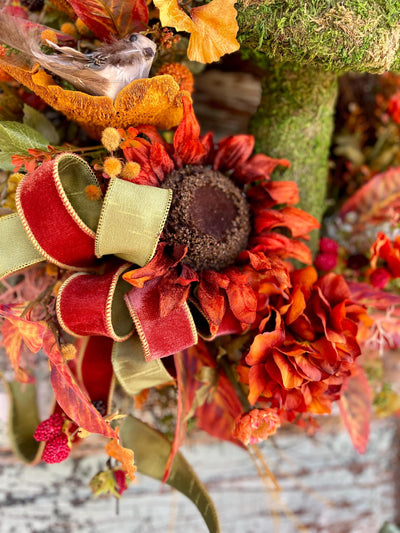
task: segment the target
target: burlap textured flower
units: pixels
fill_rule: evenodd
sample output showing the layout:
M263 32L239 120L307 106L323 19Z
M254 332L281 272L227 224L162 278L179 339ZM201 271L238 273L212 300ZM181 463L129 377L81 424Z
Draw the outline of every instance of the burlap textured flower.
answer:
M178 124L182 117L182 92L174 79L168 75L157 76L133 81L118 94L114 102L108 96L93 96L80 91L66 90L57 85L53 78L42 69L37 66L30 69L5 63L1 63L2 69L43 99L50 106L66 115L67 118L76 122L90 135L95 138L99 138L103 130L107 127L123 128L143 124L149 124L162 129L168 129Z

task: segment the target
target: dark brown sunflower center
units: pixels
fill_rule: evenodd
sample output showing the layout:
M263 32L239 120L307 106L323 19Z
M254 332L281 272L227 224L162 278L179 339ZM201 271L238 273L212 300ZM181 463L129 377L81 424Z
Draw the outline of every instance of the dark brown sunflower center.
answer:
M173 197L170 212L163 231L164 239L171 244L175 243L187 245L188 249L184 262L196 270L212 269L219 270L233 263L237 255L246 248L250 231L250 222L249 209L246 201L240 190L222 173L198 166L194 167L188 166L184 169L173 171L164 181L161 187L172 189Z

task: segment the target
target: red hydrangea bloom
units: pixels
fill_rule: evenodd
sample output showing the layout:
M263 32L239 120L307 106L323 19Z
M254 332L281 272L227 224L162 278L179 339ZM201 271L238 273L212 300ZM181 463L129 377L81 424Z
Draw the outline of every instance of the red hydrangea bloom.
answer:
M268 402L273 407L286 410L289 419L302 412L319 413L330 413L331 402L339 398L343 385L356 358L361 352L356 338L358 328L357 324L362 320L369 322L364 308L353 303L350 297L350 291L343 277L330 272L319 279L313 266L291 273L291 287L282 294L270 297L268 305L269 309L259 326L259 332L254 338L246 357L238 368L241 380L249 386L249 401L253 405L258 401Z
M155 255L149 263L125 274L123 278L139 290L150 281L157 283L161 315L166 315L189 300L195 311L207 321L211 337L217 333L222 323L229 318L237 323L236 332L257 326L260 316L260 300L265 300L265 293L258 291L259 286L268 286L270 278L278 275L283 279L288 274L284 265L279 259L295 258L307 264L311 263L310 249L299 239L309 239L308 233L319 226L316 219L292 205L299 201L297 186L293 181L272 182L269 177L277 165L289 166L288 161L274 159L262 154L252 155L255 139L249 135L229 136L214 146L212 133L200 138L200 128L189 99L184 98L184 118L174 134L172 145L164 141L155 129L148 126L119 132L124 140L122 146L126 159L140 164L140 171L134 182L140 184L173 189L172 205ZM278 233L277 228L282 228L285 233Z

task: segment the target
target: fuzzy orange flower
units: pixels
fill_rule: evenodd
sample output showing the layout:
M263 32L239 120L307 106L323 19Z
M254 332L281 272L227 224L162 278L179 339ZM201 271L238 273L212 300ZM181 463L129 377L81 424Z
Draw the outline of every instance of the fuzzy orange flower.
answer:
M241 441L245 445L257 443L267 439L270 436L276 433L281 424L279 416L276 409L254 409L247 413L240 415L235 421L235 426L232 433L233 437Z
M154 0L154 4L160 11L160 19L163 26L173 27L178 31L184 31L191 34L187 53L189 59L203 63L210 63L216 61L222 56L233 52L239 49L239 44L236 39L238 28L236 17L237 13L234 7L235 0L212 0L210 3L190 9L190 17L179 7L178 0Z

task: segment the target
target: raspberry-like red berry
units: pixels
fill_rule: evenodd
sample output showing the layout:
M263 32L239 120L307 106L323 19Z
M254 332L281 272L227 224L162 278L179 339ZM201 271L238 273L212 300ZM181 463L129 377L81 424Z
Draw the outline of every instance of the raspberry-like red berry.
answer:
M338 244L333 239L326 237L321 237L320 241L319 242L319 246L320 252L324 253L328 253L333 255L337 255L338 249Z
M47 419L41 422L37 427L33 436L37 441L46 441L53 438L61 433L64 421L63 417L59 413L55 413Z
M321 253L316 256L314 263L314 266L319 270L324 271L328 271L332 269L336 266L337 262L337 258L336 255L329 253Z
M48 463L58 463L64 461L69 455L71 450L68 444L68 438L65 433L61 433L61 434L51 439L47 442L42 455L42 460Z
M376 268L370 275L370 282L373 287L380 289L384 288L389 281L390 279L390 275L388 271L384 268Z
M114 476L117 486L117 490L120 495L125 491L128 487L126 479L126 475L124 471L122 470L115 470L114 472Z

